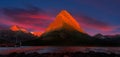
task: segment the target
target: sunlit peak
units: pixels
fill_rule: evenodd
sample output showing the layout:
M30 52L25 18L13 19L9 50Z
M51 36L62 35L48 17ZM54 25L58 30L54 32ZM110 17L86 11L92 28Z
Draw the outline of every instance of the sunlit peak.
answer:
M68 30L76 30L82 32L83 32L83 31L78 23L72 16L72 15L65 10L62 10L56 17L54 21L50 24L46 31L47 32L58 29L63 28L64 28Z
M23 28L16 25L13 25L13 27L12 25L10 29L13 31L21 31L26 32L28 31Z

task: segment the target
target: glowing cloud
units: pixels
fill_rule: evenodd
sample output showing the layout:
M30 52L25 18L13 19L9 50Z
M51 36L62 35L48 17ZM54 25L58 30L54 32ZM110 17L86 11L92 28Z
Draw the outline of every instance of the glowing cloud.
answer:
M50 16L55 14L53 13L48 13L45 11L41 9L36 7L31 7L33 8L22 9L24 8L4 8L0 10L0 12L3 12L0 14L4 14L5 15L0 18L0 23L3 25L0 25L0 29L6 28L6 27L14 25L19 25L17 26L23 27L28 30L31 31L37 31L44 32L48 26L55 18L52 16ZM107 33L111 33L113 32L117 29L120 28L119 26L113 26L101 21L97 19L82 15L83 16L78 16L79 14L78 15L73 15L73 17L75 16L75 19L78 21L82 28L86 29L92 32L88 32L91 34L97 31L97 33L102 32L104 32L106 35L106 31ZM91 29L93 30L90 30Z
M3 24L10 25L8 26L17 25L21 27L27 28L28 30L37 31L44 31L45 29L48 25L53 19L53 17L49 16L48 15L46 12L40 9L34 7L34 8L27 10L27 9L13 8L11 9L5 8L2 10L4 15L8 17L9 18L6 18L0 19L0 22Z

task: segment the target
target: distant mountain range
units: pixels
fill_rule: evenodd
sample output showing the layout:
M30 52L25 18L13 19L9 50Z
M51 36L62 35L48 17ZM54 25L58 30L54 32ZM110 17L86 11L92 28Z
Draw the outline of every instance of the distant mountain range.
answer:
M16 25L12 26L10 29L6 30L0 30L0 41L4 42L5 41L11 42L16 43L22 42L22 45L51 45L60 46L58 45L63 46L72 46L76 45L83 46L120 46L120 35L111 36L109 35L96 34L95 36L91 36L89 35L84 31L83 30L78 23L72 16L72 15L67 12L66 10L62 10L56 17L56 18L48 27L45 31L44 33L38 32L29 32L25 29ZM3 39L4 41L2 41Z

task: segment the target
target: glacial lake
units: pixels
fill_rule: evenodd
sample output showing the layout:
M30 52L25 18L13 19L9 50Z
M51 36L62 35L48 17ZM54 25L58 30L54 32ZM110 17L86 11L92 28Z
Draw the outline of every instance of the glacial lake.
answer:
M83 52L93 51L98 52L111 53L112 52L113 53L120 54L120 47L88 47L74 46L67 46L61 47L63 46L56 46L58 47L54 46L22 46L20 47L0 47L0 54L7 54L15 52L19 53L23 52L28 53L36 52L41 53L55 53L53 52L57 53L68 52L78 52L76 51L80 52L78 51Z

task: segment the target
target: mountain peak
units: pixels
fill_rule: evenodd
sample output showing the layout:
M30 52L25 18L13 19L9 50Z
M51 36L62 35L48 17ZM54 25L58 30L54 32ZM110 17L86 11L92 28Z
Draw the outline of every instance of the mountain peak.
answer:
M28 31L23 28L16 25L14 25L9 28L13 31L21 31L26 32Z
M65 10L62 10L56 17L56 18L49 26L46 30L47 32L60 29L63 28L71 31L72 30L76 30L80 32L84 32L83 31L80 27L80 26L77 21L73 18L71 14Z
M40 36L42 33L43 32L30 32L35 36Z
M65 15L65 13L69 14L67 10L63 10L59 13L64 13Z
M19 29L20 28L16 25L14 25L9 28L13 31L18 31Z

